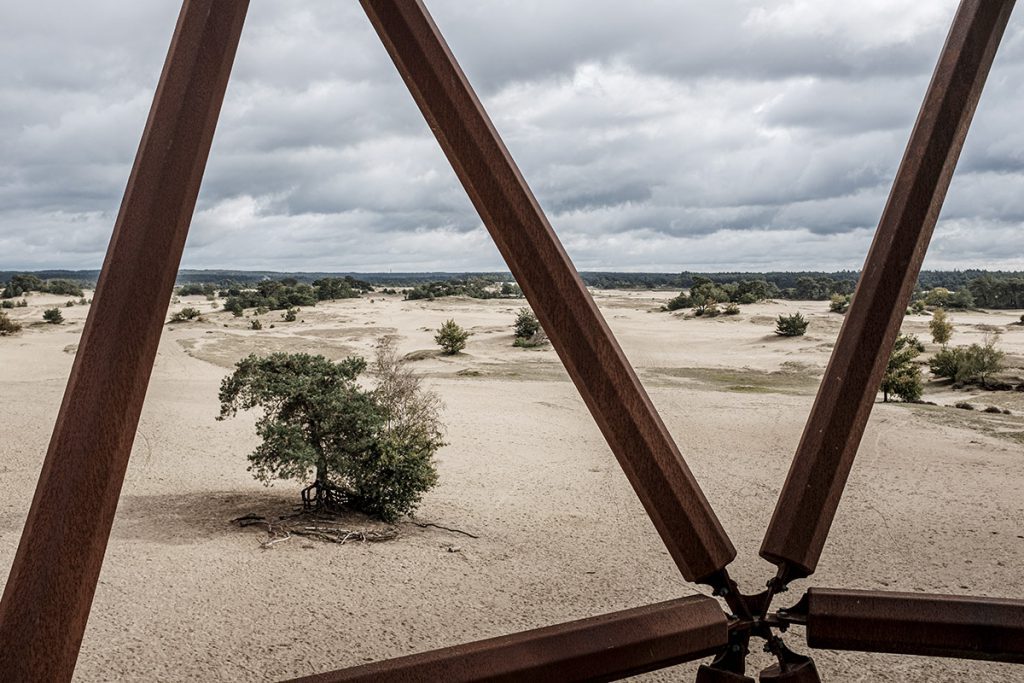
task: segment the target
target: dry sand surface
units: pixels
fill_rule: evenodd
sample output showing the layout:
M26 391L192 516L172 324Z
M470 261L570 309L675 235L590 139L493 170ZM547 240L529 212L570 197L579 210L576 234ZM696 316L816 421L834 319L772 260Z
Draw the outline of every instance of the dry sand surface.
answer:
M166 327L77 670L76 680L263 681L296 676L633 607L698 591L682 580L553 351L512 348L511 326L519 302L454 299L415 302L378 296L305 308L294 324L271 312L258 333L198 296L177 302L203 308L207 321ZM392 333L446 403L447 441L439 455L440 485L427 495L416 519L468 531L479 539L403 522L398 540L374 544L325 545L296 538L262 550L263 531L237 528L228 521L249 512L287 512L301 487L286 481L265 489L246 472L246 454L256 444L251 417L216 422L218 383L236 360L253 351L302 350L339 358L351 353L369 354L376 336ZM1024 576L1024 392L969 393L928 384L925 397L940 406L876 405L816 576L795 584L780 602L794 601L807 585L1021 597ZM827 312L827 302L779 302L744 307L740 316L693 320L655 310L670 293L598 291L596 299L740 553L731 570L748 592L758 590L773 569L756 554L842 318ZM65 298L36 295L11 317L32 323L19 335L0 339L0 582L6 579L88 308L63 308L67 324L42 325L41 310ZM815 652L825 681L1024 681L1024 670L1004 665L915 657ZM955 344L981 340L987 326L1004 331L999 342L1014 366L1024 366L1024 327L1014 324L1021 311L953 314ZM465 352L455 357L437 357L431 331L450 317L474 333ZM812 321L806 337L785 340L772 334L774 316L799 309ZM946 408L958 399L1010 408L1011 417ZM693 664L648 675L644 680L692 680ZM927 338L927 316L911 316L904 327ZM799 632L786 639L795 650L806 651ZM770 662L757 652L754 671Z

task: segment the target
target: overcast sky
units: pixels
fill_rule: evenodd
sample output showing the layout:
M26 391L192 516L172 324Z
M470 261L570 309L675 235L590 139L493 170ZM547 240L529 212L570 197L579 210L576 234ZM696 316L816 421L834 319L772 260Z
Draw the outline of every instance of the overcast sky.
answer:
M860 268L957 2L953 0L701 0L427 0L427 4L578 268L657 271ZM357 2L318 0L253 0L183 260L183 267L331 271L500 270L502 261ZM0 269L97 268L101 263L180 5L173 0L41 0L3 3L0 12ZM1017 9L1003 40L935 234L925 267L1024 268L1024 10Z

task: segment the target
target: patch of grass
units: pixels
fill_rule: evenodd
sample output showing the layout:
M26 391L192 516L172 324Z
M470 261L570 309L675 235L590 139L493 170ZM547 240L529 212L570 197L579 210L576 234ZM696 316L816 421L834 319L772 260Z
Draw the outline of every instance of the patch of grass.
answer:
M725 391L740 393L774 393L770 388L762 386L748 385L734 385L725 387Z
M644 369L644 373L653 379L669 380L680 379L693 381L711 390L741 393L771 393L800 394L813 393L819 382L819 375L816 369L801 363L788 362L778 371L770 372L746 368L742 369L681 367L657 367Z
M918 404L902 404L892 403L893 406L907 406L920 416L935 424L969 430L982 435L1002 439L1018 444L1024 444L1024 419L1016 415L997 414L973 410L962 410L949 406L933 406Z

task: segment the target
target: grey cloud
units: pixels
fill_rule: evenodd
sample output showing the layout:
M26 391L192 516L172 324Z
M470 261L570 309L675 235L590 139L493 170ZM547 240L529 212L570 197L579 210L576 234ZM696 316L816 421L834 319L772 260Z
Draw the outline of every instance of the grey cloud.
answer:
M882 0L854 3L815 0L735 1L711 3L513 0L433 0L427 3L577 265L588 268L689 269L860 267L956 4ZM371 269L502 269L501 259L357 3L283 0L252 4L184 259L185 267L367 270ZM178 8L172 2L55 1L3 8L0 25L0 121L0 268L95 267L100 263L141 133ZM1024 267L1024 128L1024 21L1019 12L1011 21L942 215L927 266Z

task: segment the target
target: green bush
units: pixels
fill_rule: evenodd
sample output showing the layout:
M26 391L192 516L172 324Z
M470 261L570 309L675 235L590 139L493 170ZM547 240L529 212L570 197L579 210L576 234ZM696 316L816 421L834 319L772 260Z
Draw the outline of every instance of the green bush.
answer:
M527 308L523 308L518 311L514 326L514 340L513 345L517 347L526 348L535 347L543 344L546 338L538 320L534 314Z
M201 312L199 309L192 307L186 307L176 312L171 317L170 322L175 323L192 321L201 319Z
M43 315L43 320L50 324L60 324L65 320L59 308L55 308L45 309Z
M894 344L881 385L884 402L888 402L890 394L907 402L919 401L923 391L920 368L915 361L916 357L925 350L916 336L899 334Z
M18 322L11 320L7 314L3 312L0 312L0 336L5 336L12 335L22 330L22 326Z
M5 299L0 301L0 308L5 309L11 309L15 308L15 303L10 300Z
M252 319L249 325L251 330L262 330L263 327L261 321L258 319Z
M243 303L239 297L229 297L224 305L224 310L232 313L236 317L242 317L244 313L244 308Z
M986 385L993 375L999 372L1003 366L1004 353L995 348L995 339L988 339L982 344L971 344L970 346L946 347L937 352L929 361L930 371L937 377L948 378L959 384L975 384Z
M953 327L952 323L948 321L947 315L943 309L937 308L933 314L932 319L929 323L929 327L933 342L943 345L947 344L951 337L953 332Z
M833 294L830 300L830 304L829 308L830 312L839 313L845 313L848 309L850 304L851 298L849 295Z
M798 312L789 316L779 315L776 321L777 326L775 331L778 335L791 337L794 336L801 336L805 333L808 326L808 321Z
M435 342L441 347L442 351L445 355L452 355L456 354L465 348L469 333L459 326L455 321L450 319L443 324L438 330L434 338Z
M685 293L681 293L670 300L664 305L664 309L668 311L673 311L691 307L692 305L689 295Z
M421 387L420 380L398 356L390 338L379 342L373 371L378 383L372 391L362 388L356 379L367 368L364 359L352 356L336 364L322 356L277 353L264 358L251 355L237 363L234 372L223 380L220 391L221 421L247 409L261 408L264 412L255 425L262 442L249 457L251 473L268 486L273 479L314 480L303 492L304 502L315 508L345 505L391 522L416 508L425 492L438 482L433 456L443 444L439 397Z
M297 320L297 316L298 308L290 308L282 315L282 319L286 322L293 322Z
M740 312L740 307L735 303L730 303L725 306L723 313L725 315L738 315Z

